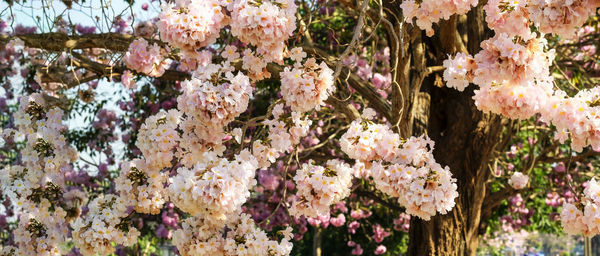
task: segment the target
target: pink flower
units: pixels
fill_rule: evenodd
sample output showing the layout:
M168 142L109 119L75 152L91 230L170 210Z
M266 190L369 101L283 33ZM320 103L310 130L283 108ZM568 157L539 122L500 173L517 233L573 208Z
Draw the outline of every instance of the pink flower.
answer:
M380 243L387 237L391 235L391 233L385 230L380 224L375 224L377 225L373 226L373 231L374 233L372 237L373 237L376 243Z
M357 244L356 246L351 252L352 255L362 255L363 253L363 249L362 249L360 244Z
M133 41L130 45L128 50L123 58L124 61L127 67L136 71L155 77L160 77L171 62L165 59L166 53L162 48L155 43L153 45L149 45L145 39L141 38Z
M529 180L529 177L526 175L520 172L515 172L511 177L508 182L512 187L516 189L520 189L524 188L527 184Z
M132 72L128 70L125 70L122 75L121 77L121 81L124 86L128 89L133 89L133 91L136 87L136 84L134 78L133 80Z
M383 245L379 245L376 249L374 253L376 254L374 255L380 255L386 252L387 250L387 248Z
M340 227L344 225L346 220L344 214L340 214L336 217L330 219L331 226L332 225L336 227Z
M356 230L359 226L360 228L360 223L356 221L351 222L348 226L348 232L352 234L355 234L356 232Z

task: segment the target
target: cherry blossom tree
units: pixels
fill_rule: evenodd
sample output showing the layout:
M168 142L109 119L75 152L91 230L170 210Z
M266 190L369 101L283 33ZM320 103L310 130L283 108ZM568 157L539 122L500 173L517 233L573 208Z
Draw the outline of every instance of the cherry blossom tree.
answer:
M340 245L347 254L475 255L481 236L496 229L512 232L561 226L565 233L592 236L600 233L600 186L592 173L600 146L600 92L598 88L598 0L509 1L271 0L177 0L119 4L78 1L5 1L0 16L0 80L3 84L0 118L2 137L0 183L4 209L0 221L3 231L0 255L146 255L159 243L171 244L179 255L253 255L328 254L325 250ZM125 93L126 97L98 100L104 87ZM87 115L86 128L69 128L76 118ZM322 245L327 234L337 236L335 245ZM110 99L119 107L118 112L105 107ZM304 249L306 235L314 239L309 249ZM548 220L555 224L532 223L532 218ZM88 23L72 18L83 14ZM30 17L34 25L25 23L22 17ZM547 195L544 201L534 200L539 195ZM403 250L398 244L409 239Z

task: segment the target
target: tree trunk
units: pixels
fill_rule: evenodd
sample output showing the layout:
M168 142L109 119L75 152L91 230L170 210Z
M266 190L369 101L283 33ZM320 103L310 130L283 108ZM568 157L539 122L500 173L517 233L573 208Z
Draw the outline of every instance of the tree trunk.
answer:
M431 98L428 134L436 143L434 153L436 159L440 164L449 166L457 183L459 196L456 200L456 205L451 212L445 215L436 215L430 222L415 218L411 219L409 255L475 255L477 249L481 211L485 196L485 182L490 174L487 165L492 156L495 144L499 141L502 134L501 118L495 115L484 114L477 110L472 99L473 89L461 92L446 88L440 88L430 85Z
M473 94L473 85L463 93L446 87L440 88L434 85L435 81L440 79L439 74L431 74L428 67L441 65L444 59L459 52L477 53L482 40L486 39L489 32L485 27L483 8L484 0L465 17L454 16L436 25L436 35L427 38L421 30L404 22L399 6L402 1L383 0L385 14L391 23L384 26L391 50L392 58L392 66L396 66L397 75L395 79L397 87L393 87L391 104L393 112L390 116L398 116L398 129L402 137L426 133L436 142L434 153L435 159L444 166L449 166L457 182L459 197L455 200L456 206L448 214L435 216L429 221L424 221L416 217L412 218L409 234L410 238L408 255L475 255L477 250L482 208L486 194L486 181L489 176L488 164L493 157L495 145L499 142L503 132L502 118L496 115L485 114L477 109L472 98ZM460 32L457 26L463 28ZM398 44L394 40L401 40Z

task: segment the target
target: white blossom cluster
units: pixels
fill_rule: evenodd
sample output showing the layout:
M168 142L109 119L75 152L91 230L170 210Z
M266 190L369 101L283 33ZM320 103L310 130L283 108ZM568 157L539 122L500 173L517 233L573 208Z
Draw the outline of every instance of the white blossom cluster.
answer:
M335 91L335 87L333 77L334 71L329 68L325 62L318 64L314 58L309 58L303 63L297 61L293 68L287 67L280 73L281 81L281 94L287 105L291 107L293 111L304 112L314 109L318 109L325 104L324 101Z
M216 153L211 151L205 152L198 162L190 169L182 167L177 170L177 174L170 179L169 191L171 201L179 208L195 216L199 216L209 223L216 225L221 224L227 221L228 216L240 210L242 205L250 195L249 190L256 185L255 172L258 167L258 163L248 150L243 150L240 154L236 155L235 160L230 161L225 158L218 157Z
M162 208L164 204L168 199L167 191L164 186L167 180L167 175L156 169L149 168L144 160L140 159L136 159L122 163L120 174L115 181L115 187L120 196L129 201L129 205L134 205L134 210L139 213L158 214Z
M181 119L181 113L178 111L173 109L168 111L161 111L154 115L148 117L142 125L138 133L138 138L136 142L136 145L140 150L146 160L147 169L159 170L172 165L171 162L175 153L175 148L181 139L179 134L176 130Z
M375 160L383 160L390 161L396 157L396 151L401 143L400 136L392 131L387 125L375 123L371 121L375 114L373 109L368 108L364 110L363 118L355 120L351 123L349 129L342 136L340 140L341 150L347 154L351 158L365 162Z
M47 200L43 200L40 204L36 205L30 202L26 202L27 211L19 216L18 226L14 231L14 241L16 245L14 255L34 256L39 255L48 255L58 256L67 253L62 249L65 241L67 232L66 211L59 207L55 211L50 211L51 203Z
M330 206L335 204L347 197L350 193L350 187L352 184L352 168L347 164L335 159L327 161L325 166L314 165L313 163L304 163L301 168L297 170L294 178L297 188L296 196L297 200L294 201L289 209L290 214L297 217L302 216L316 218L320 216L329 216Z
M69 198L63 198L65 183L63 173L78 156L77 151L67 143L66 139L61 133L67 128L62 122L63 112L57 108L48 108L41 94L33 94L19 99L19 108L13 117L17 130L9 129L2 131L2 136L24 141L25 146L21 151L21 165L6 166L0 172L0 189L12 204L16 213L19 217L17 229L13 233L16 246L8 249L18 255L60 255L64 252L60 249L66 238L68 228L68 221L75 216L67 216L67 210L77 211L78 204L73 203L74 192L69 193ZM81 202L86 196L76 195Z
M210 255L243 256L281 256L290 254L292 247L291 239L293 235L290 227L280 232L282 237L281 241L271 240L266 233L257 227L249 214L241 214L240 216L236 216L226 223L225 228L222 226L214 226L208 221L199 217L192 217L185 219L182 224L182 228L175 231L173 235L173 241L182 256Z
M113 253L115 249L112 243L115 243L119 245L130 246L137 242L137 239L140 233L137 229L129 225L126 219L128 215L128 205L124 198L110 194L106 195L101 194L88 204L89 210L86 216L77 219L72 225L72 237L75 245L83 255L107 255Z
M435 161L433 154L434 142L425 136L408 138L405 142L401 142L398 134L394 133L387 125L376 124L368 120L376 114L370 109L366 109L363 114L363 118L353 122L348 131L341 137L341 149L351 157L359 161L355 167L356 176L365 177L372 176L377 189L390 196L398 198L398 203L405 208L407 213L427 220L438 213L445 214L453 208L455 204L454 200L458 195L456 182L448 167L444 168Z

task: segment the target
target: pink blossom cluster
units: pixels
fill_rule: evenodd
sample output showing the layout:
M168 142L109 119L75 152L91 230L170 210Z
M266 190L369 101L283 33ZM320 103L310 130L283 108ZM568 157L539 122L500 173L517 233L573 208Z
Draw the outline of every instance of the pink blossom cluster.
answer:
M291 107L293 111L304 112L314 109L318 109L325 104L324 102L335 90L333 78L333 71L323 62L318 66L315 58L309 58L302 65L299 61L293 68L287 67L280 73L281 81L281 94L287 105Z
M549 99L546 107L542 110L541 114L543 120L556 126L557 131L555 137L559 142L564 143L567 139L571 138L571 147L576 151L581 151L585 146L590 145L596 150L600 150L600 105L598 105L600 98L600 89L596 88L580 90L574 97L568 97L564 91L556 91L554 95Z
M412 23L413 18L416 18L416 25L420 28L426 31L427 36L432 36L434 33L432 26L433 23L438 23L441 19L448 20L453 14L466 14L470 9L478 4L478 0L463 0L455 1L445 0L441 1L431 0L425 0L418 3L413 0L402 1L401 6L403 15L408 23Z
M546 40L535 38L528 41L515 40L507 34L500 33L492 38L481 43L482 49L474 58L474 65L470 56L459 55L454 59L450 59L445 62L446 70L444 74L448 86L460 89L469 82L473 82L479 86L479 90L475 90L474 100L478 108L483 111L502 114L510 118L521 119L526 119L541 111L553 92L552 78L550 75L549 68L554 58L554 50L545 52Z
M443 65L445 69L443 74L443 78L446 82L446 86L450 87L462 92L469 84L469 82L473 80L473 75L472 71L475 67L474 59L470 56L464 53L457 53L454 58L449 57L449 59L443 61Z
M297 198L289 208L289 213L293 216L299 217L303 215L307 217L329 216L330 211L330 207L346 197L350 194L350 188L352 180L352 171L349 165L335 159L326 161L325 166L314 165L313 163L304 163L301 168L297 170L294 178L297 188L296 194Z
M375 116L374 110L366 108L363 112L362 118L354 121L348 130L340 139L341 149L352 158L361 161L356 164L354 168L355 175L366 178L372 176L377 189L390 196L398 198L398 203L406 208L406 213L428 220L438 212L445 214L453 208L455 204L454 199L458 196L456 182L448 167L444 168L434 160L433 154L434 142L425 136L408 138L403 144L399 139L399 135L395 133L386 125L376 124L369 120Z
M148 117L139 129L136 145L142 153L146 161L146 168L153 170L159 170L172 165L171 162L175 154L175 148L181 139L177 130L177 128L181 118L181 113L174 109L167 111L161 111L155 115Z
M162 39L166 41L173 47L179 48L188 55L195 56L198 49L215 43L220 34L220 30L229 23L229 18L225 13L225 9L221 4L221 0L178 0L173 3L166 3L161 6L162 10L157 25Z
M63 246L67 239L66 235L68 230L66 220L67 212L60 207L53 211L50 211L51 204L47 199L39 205L29 205L27 213L22 214L19 216L17 228L13 231L15 246L9 249L14 249L13 254L6 254L11 255L36 256L38 255L59 256L65 253Z
M75 193L66 190L64 171L72 168L71 163L77 160L78 156L77 151L69 145L63 134L66 127L62 122L63 112L58 108L49 108L41 94L35 93L19 99L19 106L13 117L16 130L11 128L1 131L2 137L25 144L20 156L20 165L4 166L0 172L0 186L1 192L7 201L18 216L18 224L13 234L15 247L9 247L17 255L62 255L64 252L62 248L68 230L67 211L78 211L79 205L74 205L72 199L76 198L82 202L86 200L85 195Z
M236 215L246 201L250 194L249 190L256 185L255 172L258 167L258 163L248 150L243 150L240 154L236 155L236 159L232 161L219 157L216 153L211 151L205 152L192 169L182 167L177 170L177 174L170 178L170 184L168 188L170 196L170 200L180 209L195 216L199 216L209 223L217 224L221 224L227 221L232 215Z
M510 37L517 36L524 40L528 40L534 37L529 27L529 15L527 7L528 1L526 0L521 1L517 0L511 0L507 1L501 0L490 0L483 8L486 14L486 20L488 27L495 31L497 35L502 33L510 35Z
M599 3L587 0L530 0L528 4L531 22L532 21L539 27L539 31L543 33L551 33L562 37L569 38L575 36L576 28L581 26L585 23L589 16L594 14Z
M518 190L526 187L528 182L529 182L529 178L527 175L520 172L514 172L512 176L510 178L508 182L510 186L514 187L513 188Z
M291 254L292 244L290 241L292 237L291 228L289 227L281 231L281 242L277 239L272 239L263 231L256 227L255 223L248 214L242 214L233 218L223 226L219 225L215 226L211 222L199 217L190 217L184 220L182 224L182 228L175 231L173 235L173 242L182 256L208 255L243 256L281 256Z
M150 76L157 77L162 76L165 71L165 69L169 67L170 63L169 59L165 59L166 55L166 50L162 49L159 45L155 43L151 46L145 39L141 38L133 41L129 46L129 48L123 59L127 67L138 72L146 74Z
M364 110L362 119L358 119L352 122L346 133L344 133L340 139L340 146L343 152L347 154L351 158L365 162L376 160L381 160L390 161L396 157L396 152L401 143L400 136L392 131L389 126L372 122L371 119L376 115L373 109L368 108Z
M159 169L155 169L149 168L144 160L140 159L135 159L121 164L121 169L120 174L115 181L115 187L120 196L128 201L131 206L133 204L135 212L151 214L159 214L164 204L168 199L166 190L163 184L167 182L167 177L165 173L161 173Z
M594 179L589 181L587 186L584 190L583 196L578 203L573 204L566 202L563 204L560 216L563 229L566 233L574 235L579 234L591 237L600 233L600 184Z
M193 118L195 124L194 129L194 133L202 140L213 143L219 143L224 136L223 131L223 127L233 120L247 109L249 100L252 96L253 89L247 76L240 72L235 75L233 73L233 67L227 62L220 64L210 64L205 67L200 67L194 74L192 79L182 82L183 93L177 99L178 109L186 114L188 118Z
M254 81L258 81L262 80L271 76L270 72L266 69L268 62L265 58L257 54L250 49L243 50L242 63L242 68L248 71L248 76Z
M289 116L285 114L283 104L277 104L273 109L272 113L273 115L273 119L265 120L263 123L269 127L269 132L268 139L272 148L279 152L290 152L290 148L300 143L300 139L304 137L308 134L312 121L306 116L302 117L302 114L293 111Z
M506 232L513 232L516 230L522 229L525 226L531 225L532 220L531 219L533 215L534 211L533 209L528 209L525 204L524 200L520 193L508 198L508 207L509 213L499 218L502 230Z
M292 35L296 28L296 11L297 7L294 1L290 0L237 0L232 5L230 9L231 13L231 34L235 36L244 43L253 45L257 47L257 52L263 56L269 61L282 62L285 48L285 41Z
M107 195L101 194L88 204L89 210L86 216L76 219L72 226L73 230L72 232L73 242L83 255L107 255L112 253L116 250L111 243L114 243L126 246L130 246L137 242L140 232L134 227L122 222L128 215L128 204L124 198L109 194Z
M377 188L384 193L392 197L397 197L400 205L406 207L406 213L428 220L437 213L445 214L453 208L455 204L454 200L458 195L456 181L447 167L443 168L434 160L432 151L434 146L433 142L426 137L410 137L397 151L397 156L389 166L381 162L374 162L371 168L373 179Z

